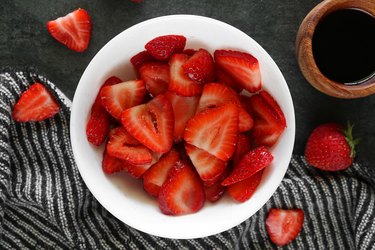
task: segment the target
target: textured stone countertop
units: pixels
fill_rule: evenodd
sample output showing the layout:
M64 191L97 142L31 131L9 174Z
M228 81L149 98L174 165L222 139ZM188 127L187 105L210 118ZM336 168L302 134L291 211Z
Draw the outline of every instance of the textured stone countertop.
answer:
M114 36L131 26L147 19L159 16L173 14L193 14L211 17L228 23L242 30L253 38L270 54L282 71L290 89L295 107L296 115L296 137L294 153L302 154L309 134L318 124L328 122L338 122L345 123L348 119L355 123L354 135L363 138L358 150L358 160L369 163L375 162L375 95L361 99L351 100L341 100L324 95L311 87L303 77L298 67L295 57L295 39L298 28L304 17L320 0L238 0L234 1L218 0L197 1L193 0L145 0L139 4L134 3L129 0L99 0L81 1L77 0L61 1L39 0L28 1L24 0L2 0L0 6L0 67L7 66L17 67L32 66L56 84L71 100L81 75L93 56ZM68 13L79 7L86 9L91 14L93 25L92 37L88 50L83 53L72 52L53 39L46 30L46 22Z

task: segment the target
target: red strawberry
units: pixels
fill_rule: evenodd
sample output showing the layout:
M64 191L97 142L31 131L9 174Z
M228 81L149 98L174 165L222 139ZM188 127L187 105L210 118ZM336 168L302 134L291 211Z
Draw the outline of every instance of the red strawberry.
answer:
M107 144L107 149L108 153L112 156L126 161L132 164L146 164L152 162L152 155L150 150L146 147L142 145L135 139L122 127L118 127L111 130L109 134L109 140Z
M190 57L182 66L184 72L189 78L202 84L212 82L214 81L215 73L214 63L212 57L208 51L204 49L200 49Z
M174 128L174 140L177 142L181 140L182 140L186 124L190 118L191 119L195 114L196 108L198 104L199 98L198 96L187 97L181 96L169 91L168 90L165 94L166 98L167 97L171 104L173 109L175 121Z
M172 105L164 95L159 95L146 104L139 105L128 109L123 112L121 120L123 125L131 135L144 145L153 151L159 153L166 153L171 149L173 141L174 121L174 117Z
M142 103L146 90L145 86L144 81L140 80L134 80L103 87L100 93L102 104L111 115L118 120L122 119L121 118L121 114L124 110L140 104Z
M163 157L149 169L144 173L143 178L143 186L146 191L151 195L157 197L159 193L160 189L167 177L168 171L174 166L176 162L180 160L180 158L178 152L173 149L172 150L167 153L168 154L163 155Z
M273 146L277 141L280 136L283 132L286 126L285 118L279 106L273 98L269 94L262 90L262 94L254 95L250 98L250 103L254 120L254 126L252 130L252 135L258 145ZM266 98L263 97L266 96Z
M150 63L155 61L155 59L146 51L142 51L138 53L131 58L130 61L132 64L135 71L138 72L138 71L141 67L143 65L147 63Z
M235 79L234 79L227 73L222 69L216 65L215 69L216 79L217 82L224 84L230 87L237 92L241 92L243 89L241 85L237 83Z
M215 63L220 67L234 79L246 90L252 93L256 92L260 90L262 86L261 79L261 75L258 60L250 54L248 53L238 51L226 50L216 50L214 53Z
M89 44L90 39L91 35L91 19L88 13L83 9L78 9L62 17L60 17L55 20L47 22L47 27L48 31L56 40L65 45L70 49L78 52L82 52L86 50Z
M296 238L301 230L303 225L304 219L304 214L303 210L299 209L278 209L272 208L269 213L266 220L266 228L272 242L279 246L284 246L288 244Z
M108 154L106 150L104 150L103 155L102 168L105 174L110 174L121 171L123 168L123 164L121 160L117 158L113 157Z
M251 150L251 141L250 137L242 133L238 135L238 141L237 139L236 149L233 155L233 159L232 157L234 167L235 166L238 165L239 161L241 160L243 156Z
M252 117L243 107L239 107L239 132L244 132L248 131L252 129L254 124L254 121Z
M169 90L178 94L182 96L190 96L199 95L202 91L202 85L197 82L192 80L186 76L182 67L182 65L190 58L184 54L174 54L171 58L169 62L170 68L170 75Z
M102 105L101 103L100 94L98 94L91 109L89 120L86 126L86 135L89 142L94 145L99 146L103 143L107 136L109 131L110 123L110 116ZM122 80L116 77L112 76L106 80L102 87L111 85L116 84L122 82Z
M349 167L352 163L355 156L355 147L359 141L358 139L353 139L352 132L353 125L348 124L346 131L342 125L334 123L329 123L318 126L311 134L307 142L305 150L305 155L306 159L309 164L322 170L333 171L343 170Z
M35 83L25 90L21 95L18 101L15 105L13 109L12 116L15 121L20 122L41 121L53 117L60 109L59 105L54 98L46 88L45 86L39 83Z
M170 215L179 215L195 213L203 207L205 200L205 195L203 187L200 178L192 168L192 167L185 163L181 162L177 162L173 168L169 172L166 180L162 186L160 190L158 198L159 206L160 210L165 214Z
M155 164L156 164L162 155L163 154L160 154L152 152L152 160L150 163L142 164L133 164L127 161L123 161L123 169L129 174L133 177L138 179L141 178L146 171Z
M167 91L168 90L169 80L169 65L160 63L147 63L142 66L139 70L140 78L145 81L146 88L150 95L154 97Z
M228 186L227 187L227 191L230 196L235 200L239 202L244 202L251 198L252 196L255 192L262 179L263 170L261 170L248 178L241 181Z
M263 146L256 149L250 151L244 155L237 165L235 165L233 170L229 176L221 183L224 187L241 181L250 177L256 173L262 170L266 167L272 162L273 158L272 154L268 150L266 147Z
M199 148L204 150L218 158L226 162L232 155L235 149L235 145L237 141L238 127L238 110L237 105L229 103L216 108L209 109L196 115L187 123L184 134L184 138L186 142Z
M182 53L187 55L190 56L194 55L197 51L198 50L192 49L185 49Z
M206 199L211 202L213 203L219 200L224 194L226 190L226 187L222 186L219 181L212 184L214 185L212 185L207 187L207 186L204 187Z
M155 38L148 42L145 46L145 48L148 52L150 54L156 59L161 61L165 61L169 59L172 54L177 53L181 53L183 50L186 44L186 39L184 36L178 35L167 35L163 36L160 36Z
M189 144L185 144L185 148L188 155L190 159L197 171L201 179L204 183L215 182L219 178L226 168L227 163L219 159L205 151L194 146Z

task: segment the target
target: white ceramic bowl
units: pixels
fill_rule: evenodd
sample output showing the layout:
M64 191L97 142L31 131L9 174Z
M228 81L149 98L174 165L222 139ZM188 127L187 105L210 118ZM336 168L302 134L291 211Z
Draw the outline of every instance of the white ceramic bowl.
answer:
M70 126L72 147L77 165L84 181L94 196L107 210L124 223L144 232L162 237L184 239L208 236L227 230L239 224L257 212L269 199L280 184L288 167L294 145L295 129L295 121L293 104L289 90L282 74L276 64L263 48L245 33L225 23L209 18L190 15L173 15L151 19L130 27L112 39L100 50L87 67L80 80L75 93L72 109ZM206 201L204 208L194 214L182 216L169 216L162 214L159 210L156 199L149 197L143 189L141 180L136 180L123 173L111 175L105 175L101 167L103 147L97 148L89 144L86 138L85 129L91 106L97 94L101 84L110 76L115 75L125 80L134 79L135 75L128 60L135 54L143 50L146 42L158 36L168 34L181 34L187 38L186 48L204 48L213 53L215 49L234 49L248 52L259 59L264 88L274 96L284 112L288 126L278 142L271 150L275 160L266 170L260 185L251 199L243 203L236 203L229 197L225 197L215 204L210 204Z

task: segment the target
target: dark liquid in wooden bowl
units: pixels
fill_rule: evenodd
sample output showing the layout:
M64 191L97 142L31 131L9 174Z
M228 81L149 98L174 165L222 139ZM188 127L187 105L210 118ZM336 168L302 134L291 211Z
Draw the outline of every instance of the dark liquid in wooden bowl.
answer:
M354 9L342 9L333 12L324 17L318 24L314 32L312 43L313 54L316 63L320 71L328 78L334 81L342 83L359 83L375 73L375 18L366 12Z

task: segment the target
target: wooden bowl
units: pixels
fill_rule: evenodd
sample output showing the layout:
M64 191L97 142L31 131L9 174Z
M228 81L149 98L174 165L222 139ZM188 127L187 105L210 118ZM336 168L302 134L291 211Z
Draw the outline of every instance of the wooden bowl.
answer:
M316 6L305 18L301 24L298 31L296 41L296 54L299 66L304 76L313 87L326 94L334 97L350 99L355 98L364 97L375 93L375 75L357 85L348 85L330 80L321 73L315 62L312 50L312 38L316 27L320 20L330 13L340 9L360 9L370 14L375 17L375 0L325 0Z

